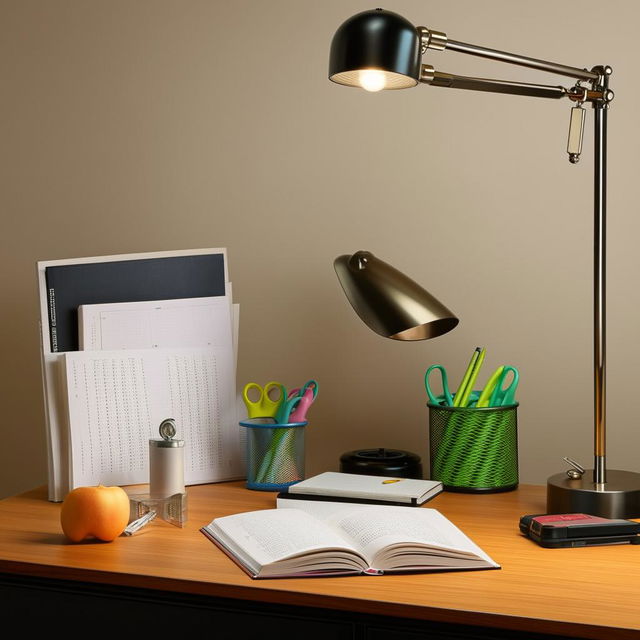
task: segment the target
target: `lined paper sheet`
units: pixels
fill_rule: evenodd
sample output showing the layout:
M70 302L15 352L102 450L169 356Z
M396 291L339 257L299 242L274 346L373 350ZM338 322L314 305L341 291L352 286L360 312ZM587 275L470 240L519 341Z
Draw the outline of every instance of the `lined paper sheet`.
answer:
M148 465L148 439L159 437L158 426L166 418L175 418L177 430L176 437L185 440L185 485L243 478L244 472L236 412L233 379L234 361L232 344L230 340L226 345L201 349L149 349L69 352L65 354L65 362L71 448L71 487L101 484L115 485L147 483L149 478Z

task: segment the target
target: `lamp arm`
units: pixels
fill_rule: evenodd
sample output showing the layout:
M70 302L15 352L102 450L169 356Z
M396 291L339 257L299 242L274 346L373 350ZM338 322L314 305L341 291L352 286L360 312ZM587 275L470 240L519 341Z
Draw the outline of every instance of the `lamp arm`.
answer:
M561 86L556 86L518 82L503 80L462 76L436 71L429 65L422 65L420 82L434 86L517 95L557 99L573 95L571 91Z
M600 77L597 72L529 57L453 40L448 39L446 35L442 32L431 30L425 27L418 27L417 30L419 34L423 53L429 48L440 50L450 50L526 67L583 80L598 81Z
M482 57L552 73L558 74L582 80L598 80L598 75L592 71L564 65L492 49L456 41L448 40L446 48L450 50Z
M566 97L575 102L610 102L613 98L613 92L606 88L591 89L577 85L570 89L557 85L548 85L518 82L514 81L463 76L436 71L431 65L422 64L419 81L433 86L518 95L556 99Z

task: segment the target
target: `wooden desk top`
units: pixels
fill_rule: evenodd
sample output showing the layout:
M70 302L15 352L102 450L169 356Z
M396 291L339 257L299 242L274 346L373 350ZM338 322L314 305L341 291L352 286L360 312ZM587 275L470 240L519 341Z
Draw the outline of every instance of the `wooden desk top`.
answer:
M545 512L545 487L523 486L509 493L486 495L443 493L427 504L443 513L502 566L502 570L399 575L263 580L252 580L200 533L199 528L218 516L275 506L275 494L245 490L242 481L188 487L189 521L183 530L157 519L132 537L121 537L110 543L91 542L67 544L58 522L61 505L47 501L45 487L0 501L0 572L144 588L428 620L607 639L640 638L640 546L625 545L569 549L544 549L520 535L518 527L520 515Z

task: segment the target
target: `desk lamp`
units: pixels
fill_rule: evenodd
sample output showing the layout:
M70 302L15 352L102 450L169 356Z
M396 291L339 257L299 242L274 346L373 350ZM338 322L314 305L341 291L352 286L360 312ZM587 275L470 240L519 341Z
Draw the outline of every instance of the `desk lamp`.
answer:
M359 251L351 255L339 256L334 262L334 268L348 300L363 322L379 335L401 341L413 341L437 337L453 329L460 322L455 315L432 295L410 278L368 251ZM340 470L347 473L358 473L413 478L422 478L422 469L419 456L409 451L379 448L347 452L342 455L340 461Z
M420 83L434 86L553 99L568 98L572 104L567 150L571 164L577 163L580 157L586 112L583 104L591 104L595 114L594 200L594 469L586 470L569 458L565 458L572 466L570 470L550 476L547 481L547 512L552 513L584 512L605 517L629 518L640 517L640 474L618 470L607 470L605 450L605 365L606 171L607 112L614 95L608 87L612 69L603 65L587 69L568 66L449 39L445 33L413 25L400 15L383 9L374 9L359 13L344 22L335 33L331 44L329 68L329 79L337 84L363 88L369 91L410 88ZM565 76L576 81L573 87L555 86L462 76L436 71L433 66L421 63L421 57L429 49L450 50ZM371 327L372 305L368 305L367 318Z

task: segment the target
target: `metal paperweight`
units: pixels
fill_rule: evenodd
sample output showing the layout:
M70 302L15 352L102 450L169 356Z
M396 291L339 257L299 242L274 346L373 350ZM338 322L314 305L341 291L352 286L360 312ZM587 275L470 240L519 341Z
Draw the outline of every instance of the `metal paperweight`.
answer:
M175 420L171 418L167 418L160 423L159 432L162 439L149 439L149 494L155 498L164 498L185 492L184 473L184 440L175 438L177 431Z

